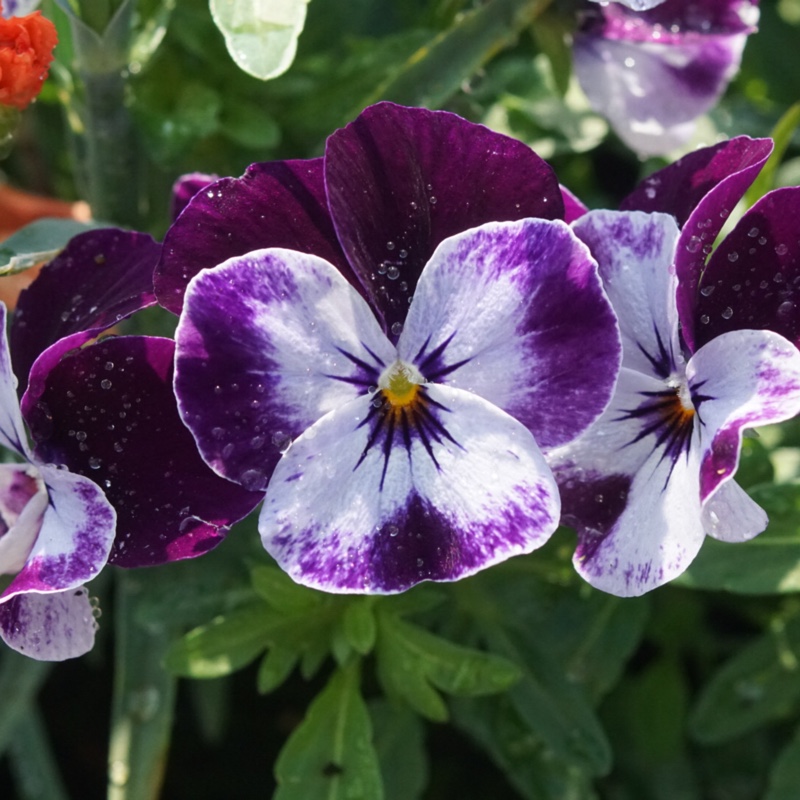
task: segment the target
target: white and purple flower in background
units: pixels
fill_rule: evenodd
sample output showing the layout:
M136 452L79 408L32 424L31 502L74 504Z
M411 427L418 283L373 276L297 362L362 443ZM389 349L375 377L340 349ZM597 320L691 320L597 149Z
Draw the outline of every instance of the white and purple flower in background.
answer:
M712 246L726 218L770 153L771 142L743 137L690 155L647 179L624 203L622 212L588 212L572 225L597 259L604 286L619 318L623 342L623 363L614 397L604 415L578 440L549 454L561 488L565 520L579 531L575 567L594 586L618 595L639 595L676 577L688 567L707 535L731 542L748 540L766 528L767 516L734 481L744 429L792 418L800 409L800 324L795 297L800 281L800 189L779 189L763 197L712 253Z
M88 594L83 584L93 578L105 564L114 539L115 512L99 487L90 480L41 460L30 448L18 401L6 334L6 308L0 303L0 444L25 462L0 464L0 574L13 576L0 595L0 638L15 650L40 660L61 660L81 655L92 648L96 625Z
M450 114L379 104L329 139L324 160L255 165L242 180L213 183L191 201L167 236L158 284L166 304L183 310L177 333L175 389L182 415L206 460L220 475L266 494L259 525L265 547L297 581L332 592L402 592L422 580L452 581L543 544L558 525L560 507L556 483L539 449L568 443L598 417L610 397L620 358L618 330L589 253L561 220L563 206L553 172L527 147Z
M684 144L692 135L696 119L714 106L738 70L747 36L756 30L758 11L756 0L666 0L656 3L631 1L624 4L587 4L574 37L574 64L577 77L593 108L608 118L617 133L626 144L641 155L664 154Z

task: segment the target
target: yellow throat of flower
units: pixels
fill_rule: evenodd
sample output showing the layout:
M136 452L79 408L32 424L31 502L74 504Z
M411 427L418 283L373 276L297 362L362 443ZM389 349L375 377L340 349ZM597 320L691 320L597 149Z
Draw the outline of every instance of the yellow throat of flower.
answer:
M403 407L412 404L418 395L420 384L424 383L424 378L413 365L398 360L384 371L379 380L378 385L383 395L393 407Z

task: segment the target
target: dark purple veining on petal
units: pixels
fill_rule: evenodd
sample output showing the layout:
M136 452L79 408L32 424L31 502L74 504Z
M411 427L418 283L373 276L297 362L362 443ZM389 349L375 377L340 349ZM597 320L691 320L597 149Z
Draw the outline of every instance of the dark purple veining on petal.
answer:
M365 110L355 121L329 138L325 158L326 190L338 237L372 304L390 334L394 324L403 322L420 273L437 245L447 237L489 221L515 220L528 217L563 218L564 209L559 187L550 167L525 145L449 113L408 108L382 102Z
M44 268L30 287L21 293L10 331L10 345L14 370L19 380L18 394L23 395L32 363L49 346L61 339L72 336L70 347L76 347L137 311L154 303L153 274L162 249L149 235L110 228L86 232L73 238L64 250Z
M193 557L217 545L225 536L228 526L248 513L262 497L215 475L202 461L190 433L181 422L172 390L173 341L152 337L124 337L105 340L65 356L47 375L40 377L41 394L31 406L26 417L36 444L36 454L44 460L64 464L73 472L87 476L101 486L117 512L117 534L110 561L124 567L142 566Z
M800 347L800 187L791 187L776 190L763 197L744 217L713 253L703 273L696 298L693 325L695 350L725 332L742 329L766 329L779 333Z
M334 264L356 288L361 289L339 245L328 210L323 177L323 162L322 158L303 161L287 161L253 164L239 179L225 178L196 194L166 234L162 259L156 273L155 284L159 302L166 308L176 313L180 312L186 287L193 276L205 268L217 266L229 258L267 247L282 247L316 255Z
M562 523L575 528L579 534L575 557L583 561L590 561L602 543L612 532L617 522L627 507L629 493L633 476L621 474L595 475L581 473L578 479L569 468L556 471L562 503Z
M383 456L383 468L379 486L382 492L390 460L393 454L410 459L413 444L418 441L438 470L439 465L434 452L435 446L446 442L462 447L448 431L441 418L451 410L431 397L424 386L420 386L413 400L405 405L395 405L388 399L381 396L383 392L377 392L366 417L357 427L368 427L370 432L366 445L355 467L359 468L371 450L379 449Z

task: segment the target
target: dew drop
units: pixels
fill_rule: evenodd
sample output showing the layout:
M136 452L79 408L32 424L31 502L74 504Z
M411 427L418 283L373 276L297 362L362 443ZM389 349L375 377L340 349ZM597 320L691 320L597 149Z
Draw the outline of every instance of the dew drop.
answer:
M775 246L775 251L777 255L782 256L786 255L788 251L788 246L782 243Z
M733 315L733 310L731 307L727 307L721 312L721 316L725 319L727 320L730 319Z
M391 327L391 333L395 336L399 336L402 332L403 328L403 324L400 322L394 322Z
M751 238L755 238L759 236L760 230L756 227L754 227L749 230L747 235Z
M253 491L257 491L263 488L265 479L265 475L263 471L255 469L250 469L243 472L240 476L239 481L246 490Z
M76 439L80 442L84 442L87 438L87 433L84 431L77 431L75 435Z
M99 469L102 464L102 459L95 457L90 457L88 461L89 467L94 470Z
M703 287L700 291L701 295L705 297L709 297L713 292L715 288L713 285Z
M404 249L401 249L398 254L401 259L405 259L408 255L408 251Z
M395 249L395 243L392 241L387 241L386 246L387 250L391 251Z
M702 242L700 238L696 236L692 236L686 246L686 250L691 253L695 253L699 251L702 245Z
M110 389L112 386L112 382L108 379L103 379L100 383L101 388L102 388L106 390Z
M386 275L389 280L396 280L400 274L400 270L395 266L393 265L387 268Z
M710 318L708 315L704 314L700 316L700 320L702 324L707 324L710 322Z

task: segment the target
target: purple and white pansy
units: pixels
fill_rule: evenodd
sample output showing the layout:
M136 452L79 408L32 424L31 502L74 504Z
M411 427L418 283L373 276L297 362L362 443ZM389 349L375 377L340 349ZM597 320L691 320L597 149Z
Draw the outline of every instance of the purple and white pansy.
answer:
M574 39L574 64L577 77L593 108L608 118L620 138L640 155L664 154L684 144L692 135L696 120L714 105L738 70L747 36L754 31L758 18L757 0L665 0L661 2L631 0L623 4L587 4Z
M615 321L587 250L563 222L531 219L507 223L489 223L441 241L420 275L401 329L387 336L373 310L333 265L316 256L279 248L256 251L202 272L190 283L177 333L176 388L181 414L208 463L221 475L266 493L259 526L264 546L296 581L329 591L392 593L426 580L453 581L514 555L529 552L543 544L558 525L560 507L557 486L539 448L568 443L602 413L612 390L620 352Z
M649 211L589 212L572 225L598 261L601 277L619 319L623 342L623 363L615 394L607 411L580 439L548 454L561 488L565 521L577 528L579 540L574 560L577 570L594 586L619 595L638 595L674 578L688 567L707 534L726 541L744 541L764 530L767 516L734 481L744 429L791 418L800 411L800 340L794 296L800 277L800 188L775 190L756 204L712 253L712 245L728 215L768 156L770 142L742 138L698 152L653 175L624 204Z
M94 482L40 459L30 448L18 401L6 334L6 308L0 303L0 444L23 463L3 463L0 467L0 574L11 577L9 583L4 580L0 603L0 638L13 649L38 660L60 660L81 655L92 648L96 626L92 607L84 583L92 579L105 564L114 539L115 511Z

